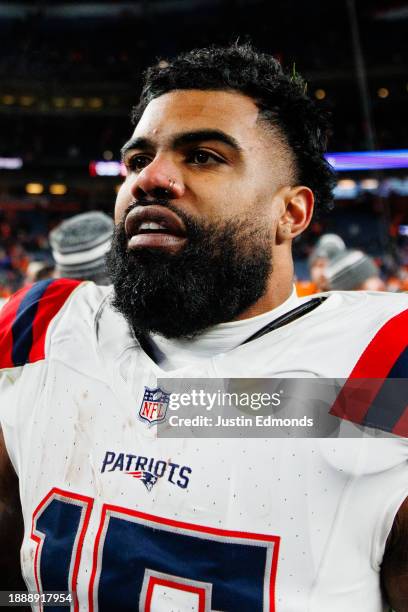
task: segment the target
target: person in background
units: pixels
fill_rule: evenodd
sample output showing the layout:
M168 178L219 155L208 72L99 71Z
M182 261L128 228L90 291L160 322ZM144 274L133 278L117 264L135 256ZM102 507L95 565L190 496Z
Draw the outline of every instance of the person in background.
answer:
M23 285L25 286L30 285L41 280L53 277L54 267L53 265L46 261L36 261L34 260L29 263L25 272ZM7 290L7 285L2 287L2 280L0 275L0 309L7 301L10 296ZM4 291L1 289L4 288Z
M93 211L73 216L64 221L51 231L49 237L53 257L55 261L55 270L54 277L90 280L99 285L106 285L110 283L105 265L105 256L110 248L114 224L113 220L103 212Z
M310 277L310 281L296 281L296 287L297 293L299 297L314 294L328 289L325 273L328 263L339 253L345 250L346 246L341 237L335 234L324 234L320 237L308 259L308 264Z
M54 266L50 262L46 261L37 261L35 260L30 262L26 270L24 284L25 286L48 278L52 278L54 273Z
M346 250L341 252L329 262L325 272L327 285L330 290L356 290L379 291L386 291L386 286L384 282L381 278L379 269L374 260L360 250Z
M345 251L346 245L340 236L331 233L329 234L323 234L316 243L315 248L309 258L309 268L311 281L315 284L317 291L322 291L327 290L326 277L325 272L328 265L337 255Z

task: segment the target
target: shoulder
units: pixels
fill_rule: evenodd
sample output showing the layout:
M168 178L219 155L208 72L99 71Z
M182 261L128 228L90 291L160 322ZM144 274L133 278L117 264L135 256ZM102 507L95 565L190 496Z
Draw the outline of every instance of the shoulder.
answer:
M408 293L391 293L376 291L335 291L319 294L312 297L322 297L331 298L326 302L330 302L336 308L348 313L352 316L363 320L363 312L370 319L377 316L379 320L408 309Z
M357 361L359 355L370 346L376 350L393 347L395 353L400 352L408 340L408 294L389 294L381 292L362 292L356 291L342 292L319 294L315 297L326 298L321 305L305 316L299 321L300 331L305 334L308 342L316 343L332 350L336 349L338 359L345 355L348 365ZM347 366L343 371L347 373Z
M95 301L99 296L99 288L92 284L70 279L48 279L23 288L12 296L0 311L0 369L11 368L42 360L45 356L47 334L71 304L76 301L77 317L88 306L89 311L89 302Z
M357 351L365 351L369 348L377 353L385 349L389 352L388 363L407 346L408 336L408 294L388 294L384 292L351 292L335 292L324 294L327 298L323 305L315 310L316 316L319 320L320 329L321 333L330 337L332 342L342 343L346 342ZM385 366L380 366L375 373L371 370L370 376L383 376ZM317 319L312 322L316 323Z
M388 432L406 438L408 437L408 409L406 405L406 379L408 379L408 296L404 294L389 294L378 292L342 292L334 297L339 302L338 315L342 343L347 338L347 349L352 354L351 365L346 381L331 410L331 414L373 428Z
M407 347L408 343L408 294L389 294L381 292L354 292L350 294L343 292L340 297L347 306L351 307L354 329L356 334L364 333L368 334L368 340L352 372L352 377L357 378L367 377L374 378L392 377L397 378L408 375Z

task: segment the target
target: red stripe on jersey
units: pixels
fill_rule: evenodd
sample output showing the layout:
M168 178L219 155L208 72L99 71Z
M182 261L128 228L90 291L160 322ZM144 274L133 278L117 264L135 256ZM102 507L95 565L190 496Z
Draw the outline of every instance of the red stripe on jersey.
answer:
M59 279L51 282L44 293L38 301L37 311L35 315L32 327L33 336L29 356L28 362L33 362L44 358L45 340L46 334L49 324L72 292L82 281L70 279ZM0 369L5 368L10 368L15 366L13 358L13 344L16 340L13 336L13 326L16 322L19 309L22 303L31 290L38 285L29 285L16 292L2 308L0 314Z
M47 330L51 321L61 308L72 292L82 281L70 279L57 279L49 285L38 304L37 312L33 322L33 341L29 356L29 364L45 358L45 342Z
M329 412L333 415L357 423L362 423L367 412L382 386L384 381L401 354L407 346L407 336L406 331L408 323L408 309L392 318L380 328L361 355Z
M330 414L337 417L351 421L360 425L363 421L369 408L383 385L384 379L354 379L350 377L345 383L330 410Z
M407 406L404 411L404 412L392 430L392 433L399 436L404 437L408 437L408 406Z
M12 326L15 320L18 309L27 292L31 289L32 284L21 289L14 294L1 309L0 314L0 369L14 367L12 356L13 341Z
M401 353L407 346L407 335L406 331L408 324L408 309L389 320L376 334L360 357L349 378L386 378Z

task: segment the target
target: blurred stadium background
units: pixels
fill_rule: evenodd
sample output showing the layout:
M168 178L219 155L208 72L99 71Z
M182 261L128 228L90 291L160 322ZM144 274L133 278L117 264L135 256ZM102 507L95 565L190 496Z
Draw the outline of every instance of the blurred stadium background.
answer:
M295 244L296 270L298 280L308 280L308 258L320 235L329 231L339 234L349 248L359 248L375 258L391 291L408 289L408 124L406 119L408 98L407 49L408 2L389 0L341 0L337 2L288 0L136 0L21 2L0 2L0 283L0 296L6 296L24 284L30 261L51 261L48 233L63 219L77 213L97 209L112 214L115 195L122 179L118 150L131 134L130 109L139 97L141 71L158 58L212 43L252 40L259 49L274 54L286 67L294 67L307 78L309 94L332 113L333 127L329 158L339 172L334 211L316 218L308 232Z

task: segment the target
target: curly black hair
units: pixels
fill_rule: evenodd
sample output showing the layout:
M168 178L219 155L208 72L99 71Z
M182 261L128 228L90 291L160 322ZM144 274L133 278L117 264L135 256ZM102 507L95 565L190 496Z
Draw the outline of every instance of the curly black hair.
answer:
M280 63L270 55L258 52L249 44L234 44L228 47L212 47L194 50L180 55L171 61L163 60L146 71L144 83L139 103L132 111L132 121L137 124L146 107L151 100L171 91L187 89L237 91L249 96L254 100L260 110L260 115L279 128L285 137L295 157L297 171L296 182L308 186L314 192L317 208L330 208L334 183L334 173L324 157L330 128L328 117L306 94L306 84L302 77L294 71L290 73L284 71Z

